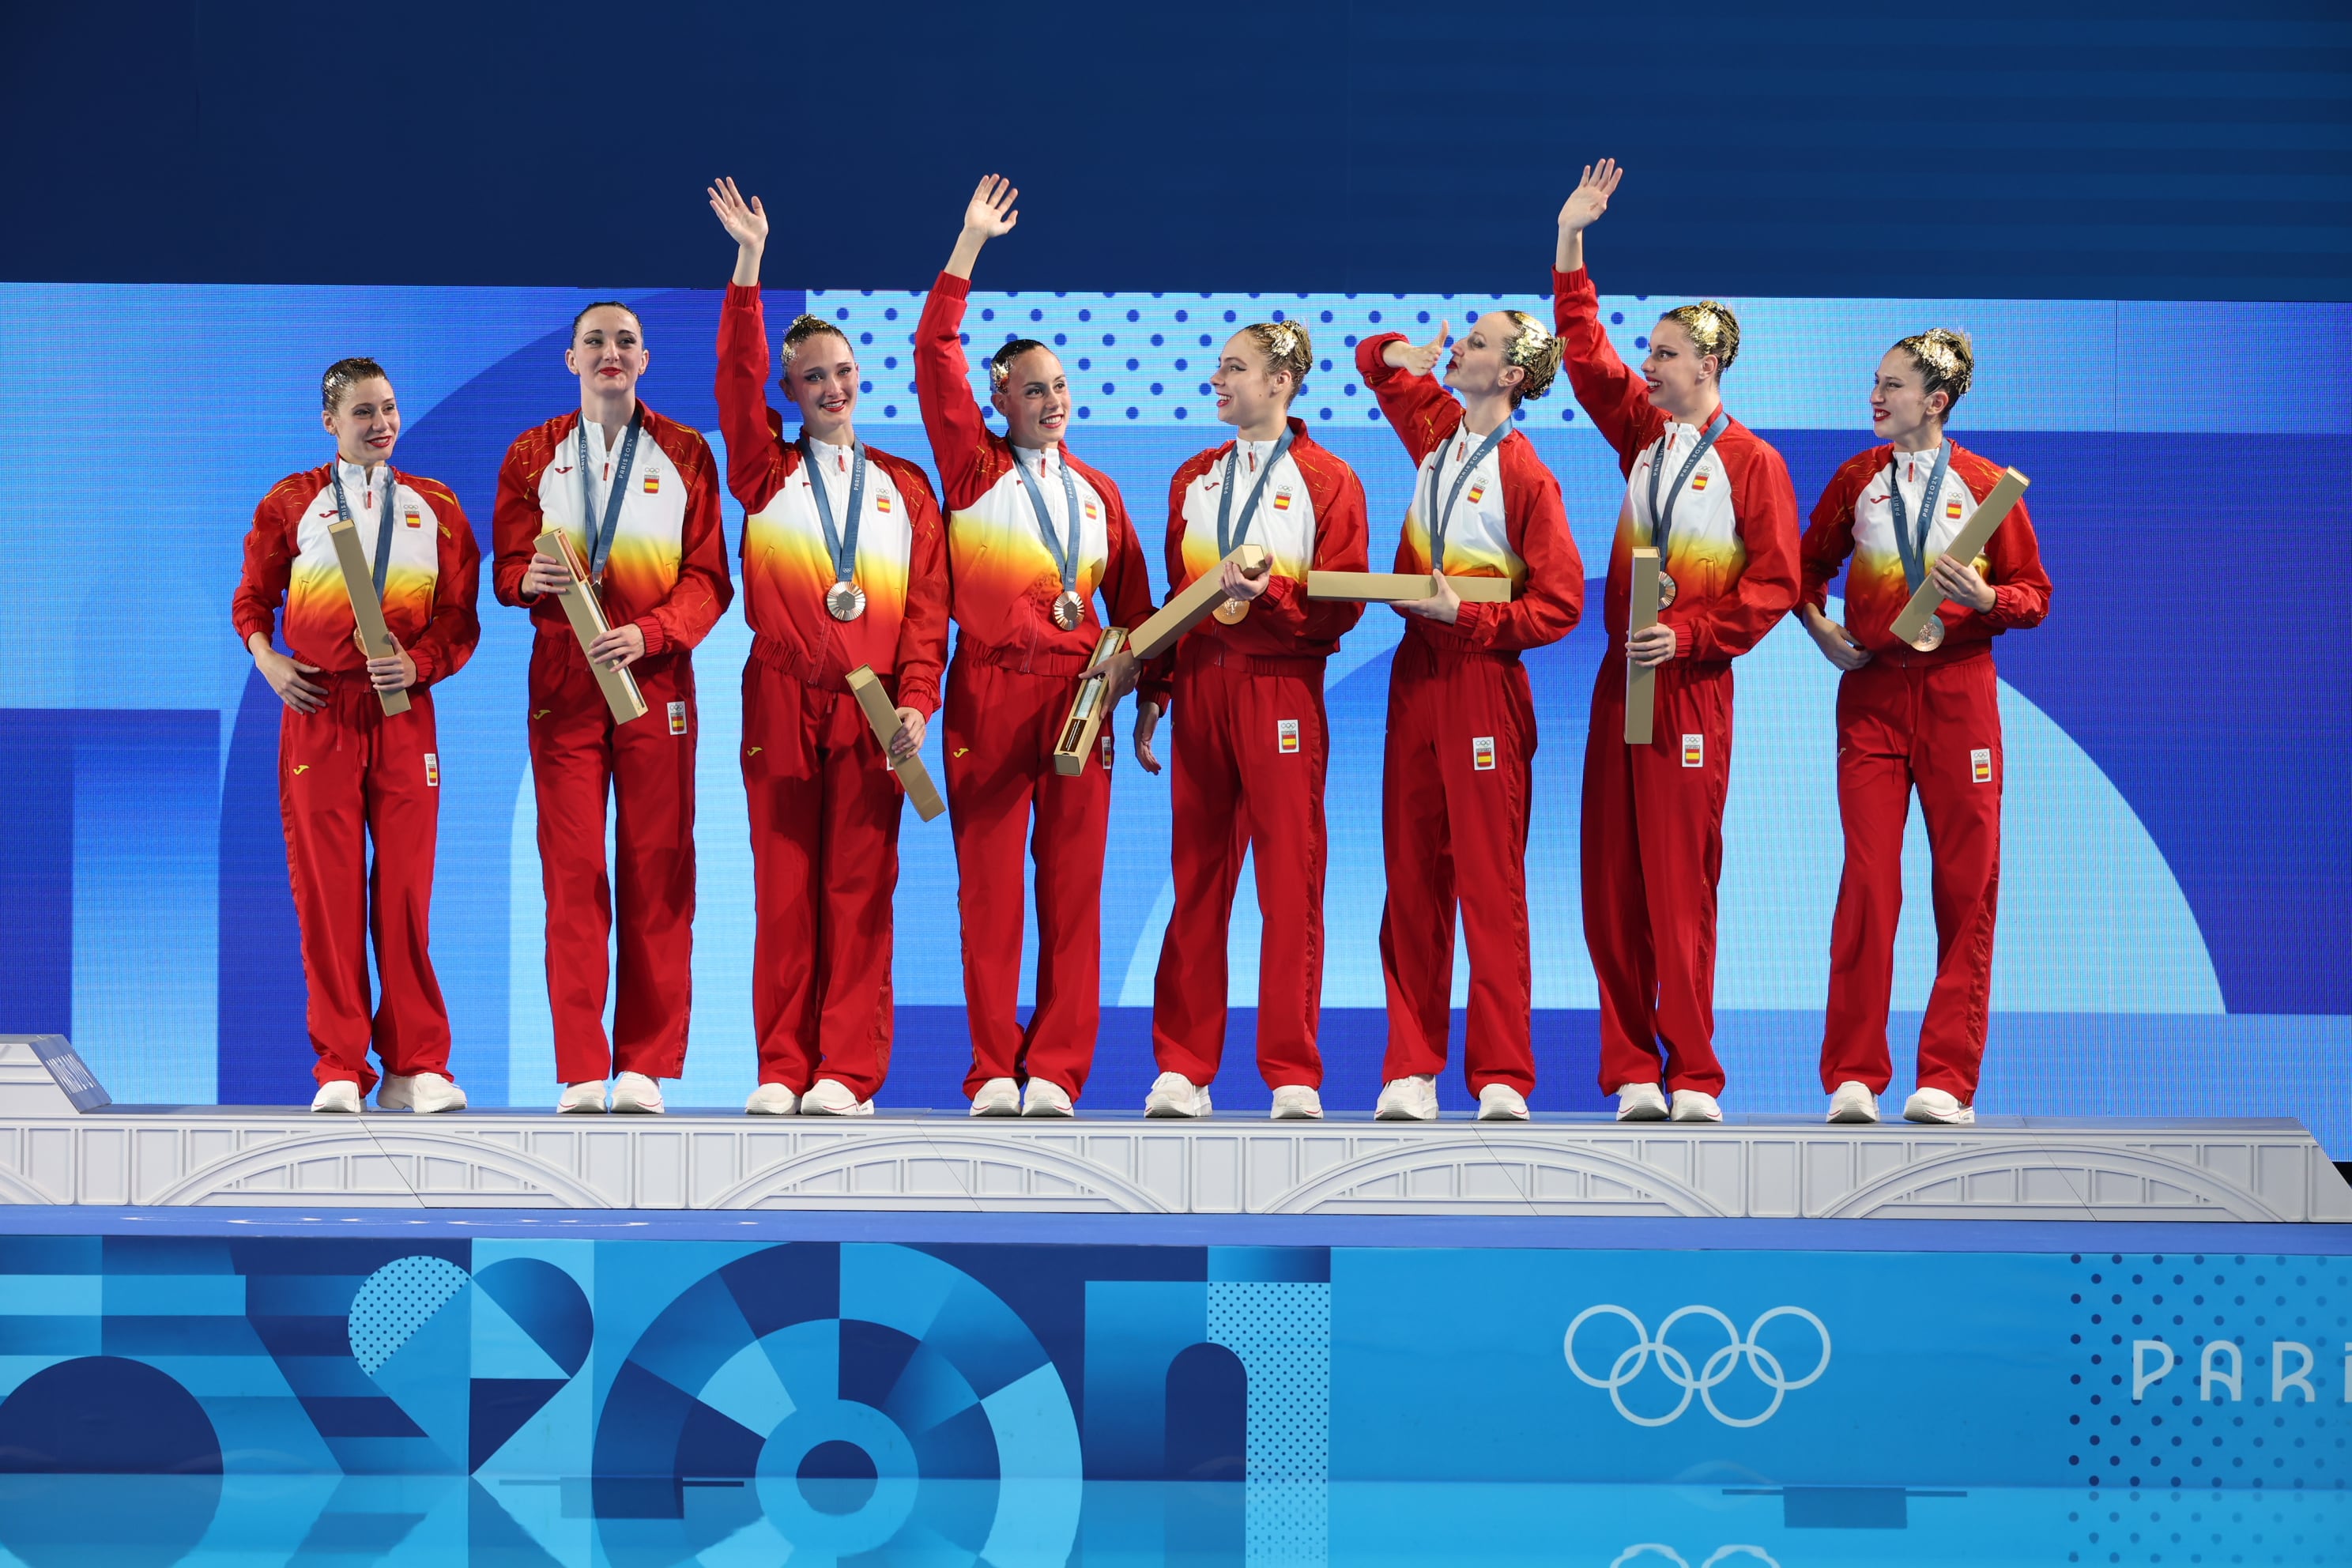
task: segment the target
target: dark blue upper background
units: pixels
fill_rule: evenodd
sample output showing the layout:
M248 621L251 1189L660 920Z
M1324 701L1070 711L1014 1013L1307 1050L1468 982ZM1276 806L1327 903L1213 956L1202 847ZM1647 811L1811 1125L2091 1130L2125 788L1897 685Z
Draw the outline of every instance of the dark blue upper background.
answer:
M1979 0L1920 11L1851 4L1444 7L1391 0L1240 0L1045 8L875 1L833 7L708 4L340 7L181 4L8 6L0 61L0 144L8 148L8 221L0 226L0 277L22 280L490 283L710 286L730 255L701 202L705 182L728 171L776 203L771 273L819 286L922 287L939 265L974 177L999 166L1021 179L1028 242L990 260L992 288L1519 289L1550 247L1552 216L1583 161L1613 153L1634 172L1605 231L1612 279L1647 294L2352 300L2352 21L2342 0ZM390 230L354 248L359 215L390 213Z

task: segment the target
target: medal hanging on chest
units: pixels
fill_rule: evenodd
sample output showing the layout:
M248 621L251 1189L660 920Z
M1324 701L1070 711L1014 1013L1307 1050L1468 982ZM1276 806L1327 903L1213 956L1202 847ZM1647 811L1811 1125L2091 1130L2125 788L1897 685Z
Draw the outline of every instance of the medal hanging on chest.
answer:
M589 421L583 418L576 432L583 510L583 522L589 546L589 574L591 583L600 584L614 542L643 417L641 406L635 411L614 459L613 481L600 515L595 495L588 437Z
M835 568L835 579L824 595L824 606L831 616L840 622L854 621L866 614L867 596L855 580L857 547L862 520L862 503L867 471L867 453L861 441L853 444L845 529L836 529L826 478L814 454L814 443L804 434L799 445L808 472L813 500L823 531L828 556Z
M1084 622L1087 602L1077 590L1078 562L1083 543L1076 484L1065 452L1058 468L1065 502L1065 529L1056 531L1039 479L1015 451L1014 468L1029 498L1042 539L1060 577L1060 591L1050 604L1049 615L1054 626L1062 630L1075 630ZM1046 458L1041 451L1039 460L1041 467Z
M1275 468L1294 443L1295 432L1286 427L1270 451L1244 507L1238 526L1231 524L1231 508L1242 441L1237 437L1224 467L1216 526L1220 563L1240 543L1246 542L1249 529ZM1251 600L1228 598L1219 603L1213 613L1218 621L1228 626L1240 624L1250 613Z
M1897 470L1902 456L1890 460L1888 476L1889 500L1898 553L1908 588L1916 594L1927 574L1927 548L1936 508L1948 474L1951 447L1948 441L1940 444L1922 499L1915 532L1902 493ZM1939 613L1931 616L1909 645L1916 651L1932 652L1944 642L1948 628Z
M1675 581L1664 566L1669 556L1673 511L1680 492L1728 424L1728 415L1719 408L1682 465L1661 503L1659 488L1663 465L1667 452L1667 437L1662 436L1651 464L1648 491L1652 540L1660 558L1659 605L1662 610L1672 605L1679 591Z

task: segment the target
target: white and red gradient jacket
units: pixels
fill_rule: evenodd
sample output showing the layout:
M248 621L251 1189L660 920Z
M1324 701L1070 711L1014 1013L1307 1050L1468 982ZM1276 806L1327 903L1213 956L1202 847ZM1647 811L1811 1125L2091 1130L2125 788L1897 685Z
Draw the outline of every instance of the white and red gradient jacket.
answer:
M1910 661L1945 662L1979 652L2004 630L2035 626L2046 616L2052 585L2042 564L2032 521L2021 500L1997 529L1976 564L1996 593L1994 608L1982 614L1948 601L1939 611L1947 634L1940 647L1923 655L1893 637L1890 625L1912 596L1896 543L1890 482L1898 484L1915 528L1937 452L1900 452L1884 443L1843 463L1822 494L1801 542L1804 602L1825 609L1829 584L1850 556L1843 622L1856 642L1875 653L1896 653ZM1927 538L1927 559L1945 550L2002 476L2002 468L1956 443Z
M1465 464L1484 441L1463 429L1464 407L1433 375L1413 375L1384 363L1385 346L1404 337L1391 331L1365 339L1356 348L1359 372L1418 468L1395 557L1394 572L1422 574L1441 569L1448 575L1507 577L1517 594L1510 605L1462 604L1452 625L1408 616L1405 634L1447 650L1506 652L1546 646L1567 635L1580 620L1585 591L1584 567L1568 524L1559 482L1523 432L1514 429L1470 473L1450 514L1443 566L1432 567L1429 519L1422 515L1431 492L1430 469L1441 450L1445 454L1441 489L1450 494Z
M1071 456L1066 446L1019 454L1005 437L987 428L971 395L961 329L969 297L970 280L941 272L932 287L915 333L914 365L919 399L945 500L952 616L964 636L982 645L1018 656L1052 655L1057 663L1090 659L1102 631L1093 600L1099 586L1113 624L1133 629L1153 612L1148 567L1119 490L1106 475ZM1060 537L1069 538L1061 467L1066 461L1081 508L1076 589L1087 605L1080 625L1067 631L1054 625L1049 609L1063 589L1062 574L1044 540L1015 461L1030 466Z
M1798 590L1797 510L1791 482L1779 452L1734 418L1698 465L1674 504L1665 568L1677 585L1675 602L1659 618L1676 634L1676 661L1722 664L1752 648L1795 604ZM1604 604L1610 658L1622 658L1630 609L1630 551L1653 542L1648 490L1651 468L1665 437L1661 501L1703 431L1670 418L1650 402L1644 380L1619 358L1600 321L1597 294L1587 271L1553 274L1556 329L1566 343L1565 364L1578 401L1617 451L1629 485L1612 546Z
M377 552L384 484L394 484L393 542L382 599L387 627L415 664L417 686L429 686L456 673L469 658L481 635L477 611L480 554L472 529L453 492L442 483L378 465L373 481L360 466L339 461L362 552L372 563ZM334 674L363 671L367 658L355 643L352 606L328 531L339 519L331 464L289 476L273 487L257 507L231 610L239 640L272 632L282 603L285 647L294 658Z
M1274 465L1244 540L1263 546L1272 557L1271 581L1243 620L1233 625L1204 617L1177 646L1205 642L1222 654L1279 658L1328 658L1363 613L1359 602L1308 599L1306 581L1309 570L1359 572L1368 570L1367 506L1360 481L1349 465L1313 440L1301 419L1287 420L1294 443ZM1227 458L1238 450L1232 514L1238 533L1241 512L1276 443L1237 439L1198 454L1180 467L1171 480L1165 563L1171 598L1221 563L1216 524ZM1176 648L1154 660L1142 685L1143 699L1167 709Z
M843 690L847 672L864 665L895 680L897 702L929 716L936 711L946 643L948 582L942 527L929 482L917 464L870 447L854 580L866 595L866 610L855 621L835 621L824 606L825 593L837 580L810 485L825 481L838 527L845 528L852 467L850 449L814 444L825 472L814 476L765 400L771 363L761 293L755 286L730 285L720 315L716 388L728 458L728 486L746 510L741 552L746 617L756 636L751 658L825 689Z
M734 588L726 565L715 459L700 433L639 404L643 423L600 589L601 603L611 625L635 624L644 635L646 658L694 648L731 603ZM529 605L536 627L569 636L569 621L556 595L524 598L520 588L541 531L552 525L567 535L583 563L591 559L590 527L601 527L604 518L585 519L579 469L581 414L576 409L523 432L511 444L500 470L493 519L493 590L501 604ZM587 429L590 460L598 467L597 505L606 506L618 449L607 450L602 427L591 421Z

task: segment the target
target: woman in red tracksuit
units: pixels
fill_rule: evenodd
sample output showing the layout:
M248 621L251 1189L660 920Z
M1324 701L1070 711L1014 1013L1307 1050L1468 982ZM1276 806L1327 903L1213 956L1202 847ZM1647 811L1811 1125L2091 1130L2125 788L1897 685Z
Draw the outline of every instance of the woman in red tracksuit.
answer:
M635 391L649 358L639 318L625 303L593 303L576 317L565 360L581 383L580 406L518 436L502 465L494 516L494 588L501 603L529 606L535 630L527 712L546 907L545 954L562 1112L603 1112L609 1099L612 1111L657 1113L664 1108L658 1079L681 1076L690 1016L697 710L691 654L731 600L714 458L700 434L643 405ZM592 574L610 629L584 654L559 596L572 579L565 565L538 552L539 535L559 527ZM615 723L590 666L590 660L631 671L649 710L629 723ZM616 891L620 935L613 1039L603 1027ZM608 879L604 850L607 796L616 796L616 877Z
M355 357L332 364L322 378L322 424L337 443L332 462L280 480L257 507L231 613L259 672L283 701L279 772L281 805L307 989L307 1025L316 1054L314 1111L357 1112L378 1077L367 1059L372 1043L384 1068L378 1108L432 1112L464 1109L467 1096L447 1076L451 1030L429 952L429 916L441 779L430 688L463 667L478 642L478 552L470 523L447 487L391 467L402 420L389 379L375 361ZM355 616L329 529L352 521L397 651L373 660L357 646ZM372 937L381 989L371 1018L369 945ZM385 714L381 694L406 691L407 711ZM272 641L282 605L285 652Z
M1939 329L1901 340L1880 362L1872 394L1874 426L1883 443L1844 463L1823 492L1801 541L1804 623L1826 658L1843 672L1837 702L1838 784L1846 854L1836 909L1821 1073L1832 1122L1874 1122L1892 1074L1887 1031L1894 943L1902 896L1902 847L1910 793L1916 787L1931 847L1938 964L1917 1044L1916 1088L1904 1112L1914 1122L1969 1123L1985 1041L1996 911L2004 759L1991 638L2044 619L2051 588L2025 506L2015 505L1974 562L1943 552L2002 475L2000 467L1948 439L1944 426L1973 377L1972 349L1964 335ZM1916 643L1898 642L1890 626L1920 584L1930 581L1947 602ZM1843 626L1827 616L1827 586L1850 555Z
M1477 318L1447 360L1442 386L1434 375L1448 330L1419 346L1392 331L1360 342L1357 367L1419 468L1393 570L1432 575L1432 596L1397 606L1408 627L1391 664L1382 797L1387 895L1380 938L1391 1032L1376 1116L1430 1121L1438 1113L1434 1078L1446 1062L1457 902L1472 969L1464 1067L1482 1120L1526 1120L1533 1077L1529 937L1525 865L1537 724L1521 650L1555 642L1578 624L1585 595L1582 562L1568 526L1558 481L1512 421L1519 404L1547 393L1559 364L1561 342L1524 312L1496 310ZM1448 577L1507 577L1516 594L1508 605L1464 604Z
M977 187L950 259L930 291L916 333L914 374L945 500L952 616L961 630L944 704L946 789L956 847L966 1002L973 1054L964 1088L974 1115L1069 1116L1093 1062L1100 996L1100 900L1114 746L1106 722L1097 758L1075 776L1057 774L1052 756L1074 696L1103 631L1093 599L1099 587L1109 624L1134 629L1152 613L1149 571L1118 489L1106 475L1069 456L1063 439L1073 403L1058 357L1042 342L1008 340L989 361L993 405L1007 423L1004 436L988 429L971 394L961 332L973 265L983 244L1014 226L1016 190L992 174ZM1024 920L1023 859L1033 845L1039 950L1034 1011L1025 1029L1017 1016Z
M782 334L781 386L802 417L801 438L788 442L765 400L770 361L758 278L769 225L761 205L722 179L708 193L714 211L740 247L719 331L717 390L730 489L744 506L743 587L754 644L743 675L743 757L755 879L754 1016L761 1080L745 1106L753 1114L866 1115L887 1073L892 1037L892 910L902 794L887 763L917 753L937 700L946 635L947 577L942 530L929 485L917 465L863 446L853 428L861 374L846 339L831 324L804 314ZM899 723L885 756L845 678L858 667L869 665L891 693Z
M1583 258L1582 231L1603 214L1621 173L1609 159L1591 169L1560 211L1553 283L1557 322L1577 399L1617 452L1629 486L1613 542L1604 604L1611 645L1596 679L1583 776L1581 863L1585 935L1599 982L1601 1089L1617 1096L1620 1119L1717 1121L1724 1076L1712 1047L1717 888L1732 731L1732 658L1749 650L1792 605L1797 593L1796 502L1780 455L1721 409L1720 379L1738 352L1738 323L1728 310L1711 301L1668 310L1653 329L1641 374L1627 368L1609 342ZM1631 549L1655 545L1663 560L1658 625L1629 636ZM1623 740L1627 661L1655 670L1653 742L1631 747Z
M1151 739L1161 713L1175 712L1175 773L1171 789L1174 905L1156 973L1153 1039L1160 1071L1145 1109L1152 1116L1197 1117L1211 1114L1210 1087L1221 1062L1227 1010L1227 933L1243 856L1252 849L1263 921L1256 1043L1260 1072L1272 1089L1276 1119L1320 1117L1321 1061L1317 1046L1323 957L1322 899L1328 852L1323 795L1328 749L1323 695L1324 663L1362 613L1360 604L1307 598L1308 570L1363 571L1368 554L1364 496L1356 474L1286 413L1314 362L1306 327L1291 321L1246 325L1229 339L1211 378L1220 419L1236 426L1236 439L1186 461L1172 478L1165 557L1171 596L1211 570L1221 574L1225 602L1150 668L1139 698L1134 745L1141 766L1158 772ZM1264 546L1272 560L1253 577L1219 562L1244 542Z

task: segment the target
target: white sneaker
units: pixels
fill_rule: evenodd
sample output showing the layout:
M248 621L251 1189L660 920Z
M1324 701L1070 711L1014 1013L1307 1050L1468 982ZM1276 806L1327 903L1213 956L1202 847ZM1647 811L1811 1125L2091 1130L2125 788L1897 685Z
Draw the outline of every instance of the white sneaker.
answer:
M1022 1110L1020 1089L1016 1081L1008 1076L987 1079L971 1100L970 1113L972 1117L1008 1117L1019 1115Z
M561 1114L604 1113L607 1108L607 1085L604 1079L572 1084L566 1087L560 1097L555 1110Z
M874 1109L872 1100L859 1100L846 1086L835 1079L820 1078L800 1100L799 1113L803 1115L849 1116L871 1116Z
M663 1098L656 1080L648 1075L633 1072L622 1072L614 1081L611 1098L611 1110L615 1113L662 1114L665 1109Z
M423 1073L415 1075L385 1075L377 1089L377 1109L385 1110L405 1109L422 1114L464 1110L467 1102L464 1091L441 1074Z
M1486 1121L1530 1120L1525 1098L1508 1085L1493 1082L1480 1091L1477 1120Z
M338 1080L320 1085L309 1109L313 1112L360 1113L364 1110L357 1083L348 1080Z
M746 1114L780 1116L796 1114L800 1104L800 1097L781 1082L761 1083L745 1101Z
M1269 1115L1272 1120L1320 1120L1323 1114L1318 1090L1311 1087L1293 1084L1276 1087Z
M1150 1118L1205 1118L1212 1114L1211 1096L1206 1086L1196 1085L1181 1074L1164 1070L1157 1078L1145 1103L1145 1115Z
M1962 1104L1948 1091L1929 1088L1917 1089L1906 1101L1904 1114L1906 1121L1964 1125L1974 1123L1973 1107Z
M1074 1108L1070 1094L1058 1084L1040 1078L1032 1078L1027 1083L1021 1113L1024 1117L1049 1118L1068 1118L1074 1116Z
M1668 1115L1668 1105L1659 1085L1654 1082L1622 1085L1615 1093L1618 1100L1616 1119L1621 1121L1646 1121L1665 1120Z
M1412 1075L1386 1082L1376 1102L1375 1118L1379 1120L1433 1121L1438 1117L1438 1105L1433 1075Z
M1864 1084L1853 1079L1840 1084L1832 1097L1826 1120L1830 1123L1877 1123L1881 1118L1876 1096Z
M1688 1122L1721 1122L1722 1115L1720 1106L1714 1096L1697 1090L1677 1089L1672 1095L1671 1121Z

